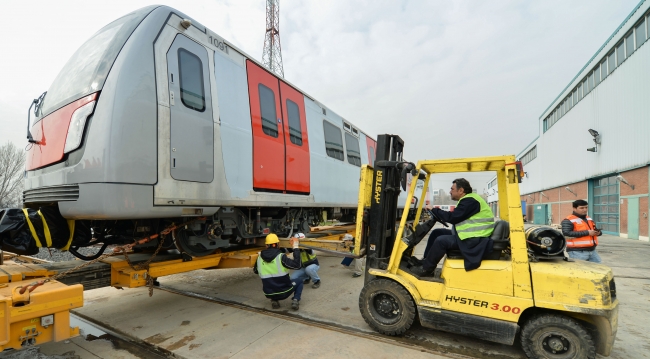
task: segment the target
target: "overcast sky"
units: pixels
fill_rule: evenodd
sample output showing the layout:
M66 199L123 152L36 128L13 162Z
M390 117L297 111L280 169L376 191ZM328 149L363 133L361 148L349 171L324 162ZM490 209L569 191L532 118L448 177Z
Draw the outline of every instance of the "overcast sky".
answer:
M639 0L521 1L312 1L282 0L280 6L280 29L285 78L372 136L382 133L399 134L405 141L406 156L410 160L509 154L517 154L538 135L538 117L600 47L637 4ZM146 0L96 2L67 0L43 1L6 1L2 4L5 33L0 39L0 77L4 85L0 87L0 145L10 141L24 148L27 110L32 100L46 90L73 52L97 30L126 13L154 3ZM165 4L184 12L260 61L265 29L265 0L209 1L169 0ZM489 176L467 175L481 194ZM435 188L449 188L445 177L434 183Z

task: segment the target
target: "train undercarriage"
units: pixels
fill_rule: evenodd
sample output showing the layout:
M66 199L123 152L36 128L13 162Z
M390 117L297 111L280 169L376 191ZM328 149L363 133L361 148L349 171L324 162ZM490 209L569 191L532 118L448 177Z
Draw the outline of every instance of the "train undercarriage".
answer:
M256 239L261 238L272 232L281 237L289 237L298 232L303 233L308 237L317 237L319 234L310 234L310 228L324 223L328 220L335 220L339 223L354 222L357 209L325 208L227 207L221 207L217 213L210 217L163 218L130 220L76 220L78 230L90 230L92 240L83 242L76 241L71 244L69 251L78 258L85 260L97 259L109 246L133 243L137 239L149 237L171 226L179 226L168 235L133 247L134 251L143 252L157 249L162 239L161 249L168 250L175 249L192 257L202 257L222 251L243 248L256 244ZM94 255L84 255L78 250L83 247L100 247Z

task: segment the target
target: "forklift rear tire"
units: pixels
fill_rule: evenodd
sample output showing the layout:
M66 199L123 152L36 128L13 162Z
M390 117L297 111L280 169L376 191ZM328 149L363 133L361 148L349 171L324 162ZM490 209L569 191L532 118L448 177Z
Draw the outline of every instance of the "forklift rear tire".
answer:
M596 356L596 349L593 341L590 335L580 323L570 317L554 314L544 314L531 318L523 327L521 334L521 344L528 358L557 359L594 359Z
M391 280L383 279L375 279L366 283L361 292L359 299L359 305L361 314L370 327L382 334L394 336L403 334L411 327L415 319L416 309L414 301L408 291L398 283Z

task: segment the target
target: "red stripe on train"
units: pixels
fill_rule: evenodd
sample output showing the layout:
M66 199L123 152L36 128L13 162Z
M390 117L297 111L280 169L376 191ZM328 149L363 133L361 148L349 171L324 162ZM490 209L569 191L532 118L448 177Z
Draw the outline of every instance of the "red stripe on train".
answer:
M64 156L64 148L69 127L72 115L74 111L86 104L96 99L98 93L94 93L71 103L59 109L45 117L31 127L31 133L34 140L39 142L31 147L27 152L26 167L27 170L34 170L62 160Z

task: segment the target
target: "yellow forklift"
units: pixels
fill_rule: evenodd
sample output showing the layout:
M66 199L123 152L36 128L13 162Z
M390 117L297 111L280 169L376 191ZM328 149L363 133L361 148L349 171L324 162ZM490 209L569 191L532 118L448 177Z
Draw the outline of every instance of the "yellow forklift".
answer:
M566 257L564 236L550 228L534 228L524 231L519 189L523 169L513 156L503 156L420 161L416 164L404 161L402 157L404 142L396 135L379 135L377 145L377 154L374 168L365 165L361 171L356 253L367 256L365 283L360 295L359 305L362 316L374 330L387 335L402 335L418 320L423 327L461 334L485 340L512 345L518 337L528 358L595 358L596 353L609 357L617 330L618 305L612 271L606 266L583 261L573 261ZM489 171L497 173L500 216L497 220L493 234L494 248L477 270L465 271L462 253L451 251L434 277L419 277L410 271L413 249L426 234L432 223L419 223L423 213L423 201L416 201L416 179L425 180L419 199L424 198L432 174ZM405 190L408 174L413 175L404 204L416 203L416 207L399 208L398 199L401 189Z

